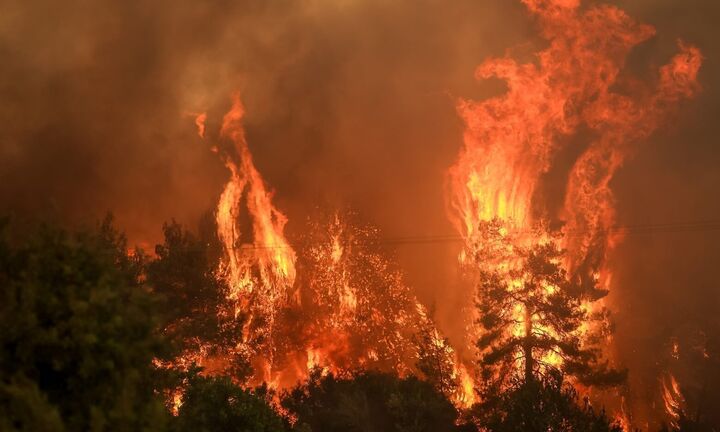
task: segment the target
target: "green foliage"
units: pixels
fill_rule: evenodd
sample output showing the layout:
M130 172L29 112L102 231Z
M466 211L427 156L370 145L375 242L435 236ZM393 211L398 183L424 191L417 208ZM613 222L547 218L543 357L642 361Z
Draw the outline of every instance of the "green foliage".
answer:
M365 372L346 377L337 377L331 374L322 377L317 370L306 383L283 395L282 406L297 417L299 427L309 427L312 431L333 432L373 431L392 432L437 432L462 430L454 424L459 414L450 402L430 384L413 377L402 379L392 375L375 372Z
M194 369L184 372L154 368L154 360L169 360L179 354L168 346L165 336L174 338L181 352L214 347L223 356L233 352L243 321L225 308L226 287L216 278L217 258L212 234L191 235L176 224L165 225L165 243L157 247L157 259L151 261L140 251L128 252L126 242L107 219L96 231L72 233L46 226L14 239L7 224L0 225L0 358L0 432L21 431L259 431L278 432L292 429L273 407L265 390L245 391L235 383L247 375L248 362L242 357L226 372L233 377L202 377ZM418 332L418 367L428 381L373 372L344 376L313 374L307 382L282 395L282 407L297 420L292 430L300 432L368 431L405 432L476 430L474 425L457 425L458 412L446 397L456 388L452 378L451 350L428 322ZM541 374L539 380L516 380L509 388L494 393L473 411L473 421L492 431L617 431L602 413L595 413L589 406L579 407L574 390L555 375ZM528 273L553 278L558 285L568 283L552 265L551 248L528 252ZM180 386L185 392L177 417L170 417L163 395ZM578 312L567 308L567 301L552 300L535 306L561 310L569 317L576 317ZM483 319L489 330L504 321L490 309ZM553 342L565 352L583 353L566 339ZM485 281L489 292L503 297L502 284ZM576 328L572 320L556 320L562 332ZM534 335L535 349L551 346ZM502 364L502 347L495 350L496 361Z
M228 287L216 273L219 260L219 247L212 228L205 229L199 238L185 230L176 222L163 225L164 235L164 243L156 247L157 258L147 265L147 282L162 299L159 310L163 320L163 332L176 346L180 354L199 352L201 349L209 355L221 355L232 360L226 372L237 379L243 379L250 373L248 361L245 357L236 353L234 349L239 341L244 321L242 317L236 317L234 311L226 300Z
M553 372L544 378L530 381L515 379L510 387L503 392L487 399L473 407L471 415L481 430L495 432L622 432L622 427L618 424L611 422L604 411L595 412L586 399L583 405L579 405L576 390L570 385L564 382L561 374Z
M162 401L157 398L153 388L155 376L151 360L166 353L163 341L156 333L152 296L141 286L140 278L144 257L139 251L131 256L127 254L125 239L112 228L111 220L107 219L97 232L69 233L62 230L44 227L16 241L11 241L7 224L0 231L0 347L0 427L4 430L135 431L156 430L163 425L167 417Z
M289 430L289 426L268 403L261 393L257 394L240 388L227 377L203 377L195 373L191 373L186 386L182 404L179 409L178 416L174 419L173 432L214 432L218 431L229 432L281 432Z
M19 376L0 383L0 431L37 431L56 432L63 431L64 427L56 406L49 403L46 396L38 388L36 383L22 376Z

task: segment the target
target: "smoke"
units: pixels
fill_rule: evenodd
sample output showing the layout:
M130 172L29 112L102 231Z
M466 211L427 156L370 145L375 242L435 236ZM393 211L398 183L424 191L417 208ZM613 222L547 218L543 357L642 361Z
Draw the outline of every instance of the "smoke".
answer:
M0 1L0 211L22 218L56 218L67 224L89 223L110 209L133 243L153 244L159 240L161 223L172 218L191 226L216 203L228 173L221 160L196 135L193 114L207 110L209 127L230 107L230 91L240 89L246 109L247 140L259 171L276 193L274 204L289 217L288 237L298 236L314 206L351 206L380 228L387 238L454 234L445 210L445 172L454 161L462 142L462 124L455 111L456 97L480 100L504 90L497 82L477 83L472 72L484 59L511 51L516 59L538 50L537 28L519 1L463 0L398 0L215 1L200 3L114 1ZM617 196L618 222L624 225L720 219L718 150L720 90L711 78L718 75L719 39L714 25L720 18L720 6L706 1L628 0L615 2L635 18L657 27L657 36L631 54L631 71L647 77L674 53L678 36L698 45L707 58L700 77L705 93L682 109L685 113L641 145L637 156L623 167L611 184ZM689 326L711 332L710 320L720 303L714 269L720 254L717 233L702 231L627 236L615 254L612 302L616 307L617 349L642 392L659 385L657 353L662 352L676 329ZM467 299L455 276L458 242L415 243L394 246L409 283L427 306L434 306L441 325L453 335L461 332L456 311Z
M715 267L720 255L720 231L699 227L685 229L651 229L649 233L626 236L614 256L614 266L618 269L610 299L615 306L616 345L620 358L631 371L630 382L636 399L643 402L635 405L636 417L655 418L658 412L649 407L651 399L656 405L655 410L663 405L657 394L662 385L659 377L668 370L677 375L687 399L693 398L696 402L690 414L695 415L699 405L703 405L704 415L718 411L717 399L701 390L718 386L717 378L709 377L706 362L699 353L720 336L720 322L716 317L720 299ZM720 150L714 143L720 134L720 126L713 120L720 111L720 88L714 78L720 71L720 47L713 23L720 19L720 6L712 2L694 1L681 4L667 0L655 1L624 1L621 6L631 14L657 27L657 36L634 54L634 63L659 64L669 53L675 40L680 37L698 46L706 57L699 78L704 90L693 103L685 104L672 121L640 146L638 154L619 171L612 185L616 192L618 219L623 225L653 225L670 222L720 220L720 202L716 199L720 176L716 167L720 157ZM672 355L672 340L680 341L678 354Z
M150 247L159 239L161 222L174 218L193 227L200 215L213 207L228 174L220 159L195 135L192 114L207 110L209 127L229 108L229 93L239 88L247 108L246 133L259 170L276 191L276 203L290 217L289 234L302 232L309 207L342 205L355 208L392 238L453 233L445 212L443 180L461 142L462 125L455 112L456 96L483 98L502 89L475 83L473 70L484 58L525 42L531 33L523 5L464 0L448 8L444 1L313 1L222 1L180 6L175 2L71 2L60 6L50 1L6 3L0 23L0 54L4 60L0 73L2 181L0 188L2 210L24 216L55 217L67 223L89 223L110 209L133 242ZM424 301L450 313L463 300L442 289L452 275L458 244L402 245L398 253L407 266L411 285L417 286Z

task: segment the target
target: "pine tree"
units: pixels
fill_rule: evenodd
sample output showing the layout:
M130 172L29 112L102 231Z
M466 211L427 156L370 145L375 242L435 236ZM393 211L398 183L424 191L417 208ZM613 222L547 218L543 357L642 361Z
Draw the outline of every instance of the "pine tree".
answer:
M623 428L617 421L608 416L604 409L593 407L585 397L582 402L577 391L571 384L565 382L561 372L557 371L551 371L546 375L529 382L524 382L521 376L513 380L509 388L499 394L485 400L471 409L469 415L481 431L494 432L529 432L542 431L565 432L622 432Z
M416 366L422 377L436 389L442 393L447 397L454 395L458 390L459 385L456 374L454 360L454 351L450 345L448 338L441 336L434 324L430 319L426 318L419 323L420 328L414 339L418 352Z
M478 323L480 334L477 344L480 354L480 365L487 393L501 391L510 380L519 376L525 382L532 382L555 370L569 375L586 384L616 384L624 379L624 372L613 370L602 360L597 338L589 329L595 327L602 328L602 315L588 313L583 306L584 302L593 301L597 289L589 290L569 277L562 265L564 254L551 236L543 235L541 229L526 238L509 234L500 221L494 220L482 226L476 247L472 253L473 262L479 270L477 301Z

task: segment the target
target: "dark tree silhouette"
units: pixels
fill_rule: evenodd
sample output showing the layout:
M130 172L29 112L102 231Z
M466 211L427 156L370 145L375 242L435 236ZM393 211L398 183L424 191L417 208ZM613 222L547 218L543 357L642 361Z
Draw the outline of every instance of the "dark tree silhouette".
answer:
M222 278L217 277L220 250L212 222L207 222L198 237L174 222L163 225L164 243L156 246L156 258L147 265L147 282L162 299L160 310L163 320L163 331L168 338L173 341L181 356L192 357L201 351L205 357L223 357L221 371L241 380L248 376L250 372L248 360L242 352L236 349L241 340L244 317L236 315L230 302L226 301L228 289Z
M374 372L365 372L345 377L337 377L332 375L322 376L317 372L304 384L285 394L281 405L297 418L297 427L308 427L313 431L336 432L363 432L368 431L397 432L434 432L472 430L455 424L458 414L452 404L429 384L412 377L401 379L393 375Z
M222 431L229 432L243 432L247 431L260 432L281 432L290 430L289 426L267 401L266 396L261 390L254 392L240 388L228 377L202 377L195 370L190 372L184 391L182 404L179 408L178 415L174 420L172 430L176 432Z
M473 407L471 415L479 428L486 431L519 432L622 432L622 427L609 419L603 410L596 411L586 399L580 405L577 393L571 385L564 382L562 374L556 371L550 371L549 373L531 381L526 381L520 376L516 377L502 393L488 397L480 404Z
M157 377L152 361L167 354L166 345L157 333L153 296L141 285L142 253L128 254L125 239L112 228L108 218L98 231L71 234L63 230L45 227L10 239L11 230L5 225L0 228L0 384L0 430L75 431L100 430L160 430L168 418L162 401L154 390Z

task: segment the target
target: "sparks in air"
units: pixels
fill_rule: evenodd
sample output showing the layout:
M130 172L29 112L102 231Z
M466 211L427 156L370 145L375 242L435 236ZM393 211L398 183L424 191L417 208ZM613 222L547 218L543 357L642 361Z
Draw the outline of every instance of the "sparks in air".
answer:
M437 385L461 407L478 402L478 389L494 378L524 374L527 380L552 368L567 371L583 384L599 377L580 367L579 358L590 355L609 377L612 358L598 342L610 343L605 310L613 273L607 259L622 237L611 229L616 222L611 181L620 167L662 124L682 100L693 97L699 90L697 75L703 59L698 49L680 41L677 54L655 72L655 80L646 83L629 77L624 65L631 50L654 35L653 27L639 23L614 6L597 5L583 9L576 0L522 0L539 23L542 37L549 43L530 62L522 63L509 56L485 60L476 70L477 79L500 78L508 87L502 95L481 101L459 99L456 108L465 125L462 147L455 163L447 172L448 214L465 243L459 254L461 265L472 281L482 308L466 307L472 311L466 337L454 348L442 334L406 284L399 269L379 246L377 230L354 220L350 213L334 210L310 222L304 238L289 240L284 231L289 218L273 204L273 193L254 164L242 124L245 110L237 95L214 142L230 174L215 211L217 231L224 252L216 274L227 284L227 298L236 318L244 320L243 331L237 338L237 348L253 366L252 384L266 383L279 388L291 386L317 368L327 374L368 368L423 376L423 358L431 355L446 373ZM512 358L508 366L483 371L476 358L497 358L500 351ZM576 158L568 166L558 166L558 156L573 140L582 142ZM565 182L560 191L549 191L543 183L548 172L562 171ZM678 388L676 381L666 391L666 404L676 411ZM200 137L211 141L204 112L195 119Z
M235 97L231 108L224 117L217 144L230 175L216 207L217 235L222 245L223 256L215 274L227 285L226 296L237 320L244 320L242 334L237 335L237 353L247 357L254 370L249 385L266 383L275 388L287 388L308 377L312 371L339 374L357 370L371 369L393 372L399 375L422 374L417 365L417 359L423 344L445 344L445 349L432 353L449 364L447 396L468 407L475 400L473 386L465 367L453 350L441 336L425 309L412 294L399 269L386 255L380 244L377 229L362 223L349 211L334 211L309 223L305 236L292 245L284 233L287 218L272 202L273 195L253 163L242 125L244 110L239 98ZM186 361L208 365L214 360L201 351L187 357ZM205 127L206 115L196 118L200 137L208 139Z

